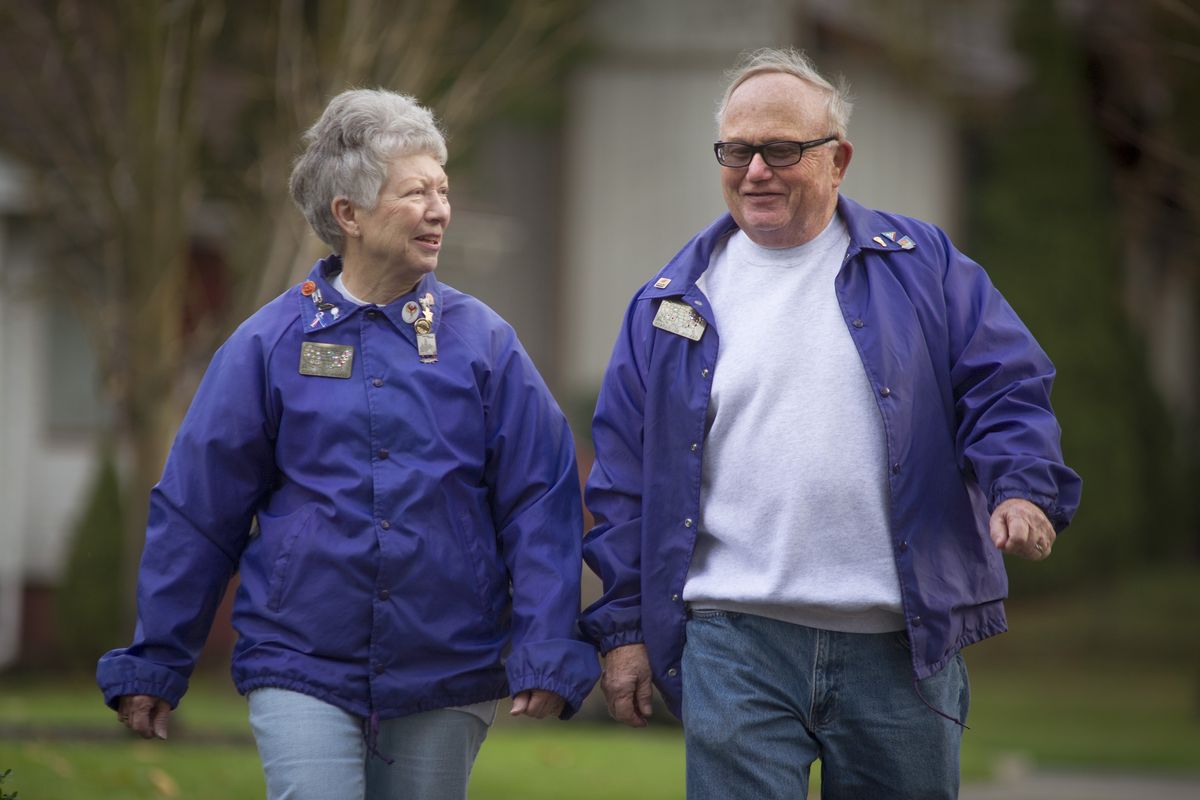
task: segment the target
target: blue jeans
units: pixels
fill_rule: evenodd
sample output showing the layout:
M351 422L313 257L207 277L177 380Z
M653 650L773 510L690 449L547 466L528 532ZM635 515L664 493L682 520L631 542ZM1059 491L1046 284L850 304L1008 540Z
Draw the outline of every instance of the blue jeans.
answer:
M820 758L822 800L957 798L961 728L928 708L921 696L934 708L965 721L969 700L968 677L960 654L938 674L919 683L921 697L914 688L906 633L862 634L831 632L750 615L697 609L689 620L683 659L683 714L689 800L722 799L770 800L807 798L810 766Z
M362 719L306 694L272 688L253 690L248 696L250 720L265 774L268 800L446 800L465 800L470 769L489 728L477 717L462 711L443 709L382 721L379 725L377 751L394 762L390 764L369 752Z

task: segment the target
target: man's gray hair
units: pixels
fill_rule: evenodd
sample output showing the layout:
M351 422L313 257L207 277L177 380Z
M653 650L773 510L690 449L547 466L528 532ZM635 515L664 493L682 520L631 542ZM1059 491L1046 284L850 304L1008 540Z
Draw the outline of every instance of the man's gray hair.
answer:
M335 197L344 196L356 206L366 210L374 209L392 158L427 153L444 166L448 157L445 139L431 112L412 97L381 89L344 91L332 99L318 121L304 134L305 150L295 163L289 182L291 196L319 238L340 254L344 243L344 234L333 215L331 206Z
M829 133L844 139L853 107L853 101L844 80L839 79L838 86L834 85L820 73L805 53L791 48L781 49L765 48L743 54L738 64L726 74L729 82L716 114L716 119L719 130L730 99L734 91L751 76L767 73L780 73L792 75L822 90L827 95L826 105L830 128Z

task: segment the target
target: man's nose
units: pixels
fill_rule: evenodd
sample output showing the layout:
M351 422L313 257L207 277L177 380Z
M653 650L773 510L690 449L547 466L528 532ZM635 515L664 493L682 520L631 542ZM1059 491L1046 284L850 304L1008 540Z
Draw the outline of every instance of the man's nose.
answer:
M773 175L772 168L767 164L763 158L762 153L755 153L747 167L747 178L753 181L760 181L768 179Z

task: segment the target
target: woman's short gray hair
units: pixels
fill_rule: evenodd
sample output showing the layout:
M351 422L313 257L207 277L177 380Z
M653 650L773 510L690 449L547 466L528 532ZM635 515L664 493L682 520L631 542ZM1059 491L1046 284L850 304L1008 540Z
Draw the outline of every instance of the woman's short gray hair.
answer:
M844 79L835 86L821 74L805 53L791 48L782 49L766 48L744 54L739 62L727 75L729 82L716 114L718 130L723 121L723 117L732 94L739 86L752 76L765 73L782 73L792 75L824 91L827 96L827 110L831 133L841 138L845 138L854 104Z
M445 139L431 112L409 96L381 89L344 91L332 99L318 121L304 134L305 150L295 163L289 182L291 196L321 240L340 253L344 242L344 235L332 213L331 206L336 197L344 196L359 208L374 209L391 160L402 156L428 154L444 165L447 159Z

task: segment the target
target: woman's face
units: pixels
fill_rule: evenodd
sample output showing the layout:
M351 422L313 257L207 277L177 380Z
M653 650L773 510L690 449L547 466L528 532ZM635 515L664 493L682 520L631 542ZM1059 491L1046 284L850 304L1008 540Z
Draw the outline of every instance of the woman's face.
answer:
M399 272L399 276L415 283L424 275L436 269L443 236L451 215L448 193L448 179L441 165L427 153L394 158L390 163L387 176L380 190L376 207L368 211L357 209L355 216L359 226L360 253L365 262Z

